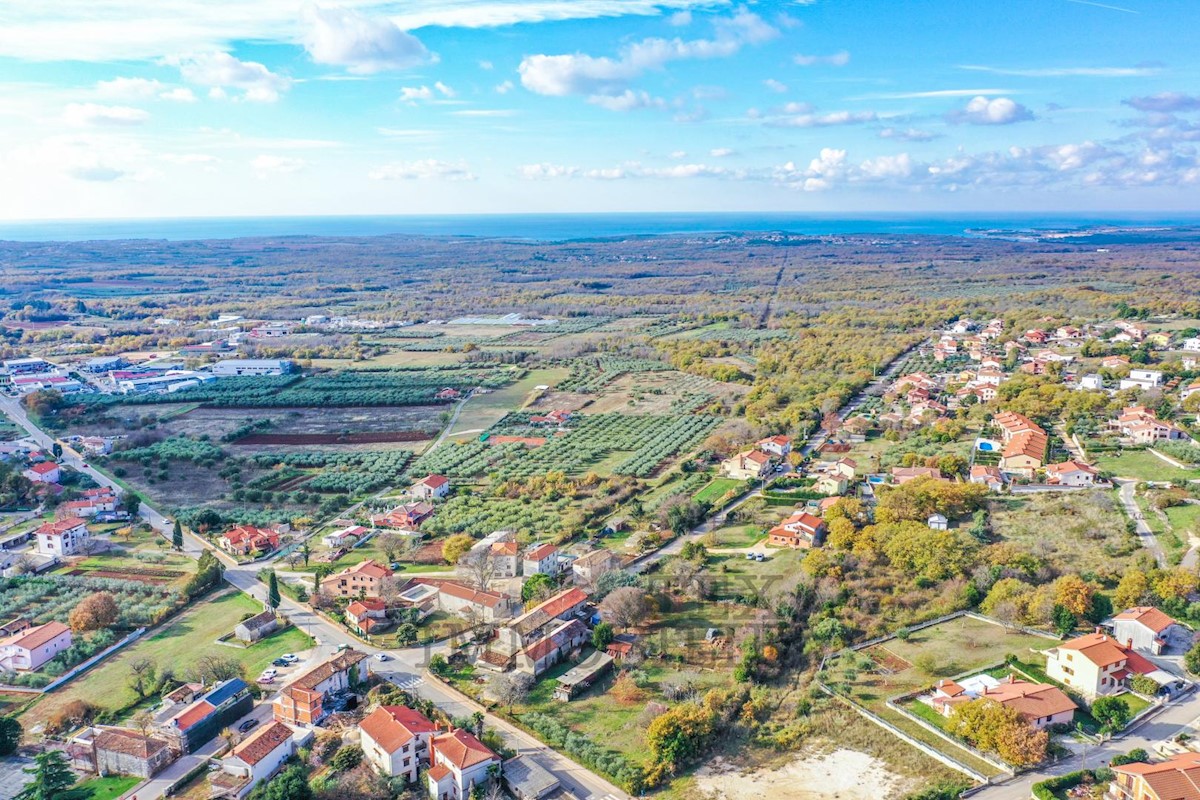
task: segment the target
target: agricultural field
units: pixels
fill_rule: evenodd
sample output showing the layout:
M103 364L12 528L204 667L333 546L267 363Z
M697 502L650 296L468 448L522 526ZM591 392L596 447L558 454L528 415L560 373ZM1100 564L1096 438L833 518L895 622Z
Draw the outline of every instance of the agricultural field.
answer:
M1119 577L1125 568L1135 565L1141 552L1137 539L1127 529L1127 519L1113 490L1096 489L1087 491L1035 494L989 500L989 517L992 533L998 540L1015 543L1023 551L1035 553L1057 571Z
M130 665L134 660L149 658L161 669L170 667L178 678L186 678L189 669L202 657L213 655L234 659L241 664L244 676L252 678L279 656L287 652L302 652L312 646L310 638L297 628L289 628L249 647L216 644L219 638L231 632L243 616L263 610L258 602L238 591L232 591L188 608L160 630L134 643L78 678L40 699L22 714L21 720L27 731L47 720L58 710L75 700L83 699L111 711L129 709L138 703L137 693L129 686Z
M81 599L94 592L107 592L114 595L120 613L115 627L127 630L152 624L160 620L184 600L176 590L157 582L163 571L152 567L125 567L114 572L126 574L127 578L93 576L92 570L79 570L80 574L58 574L7 578L0 586L0 618L7 619L24 615L39 624L53 620L66 622L70 612ZM148 574L139 576L131 570L143 570ZM146 577L154 580L138 580L133 577Z
M476 394L466 401L450 433L452 437L468 436L486 430L512 411L522 410L538 396L536 387L546 385L553 386L566 375L566 368L550 367L531 370L521 378L507 386L485 394Z
M1159 481L1168 482L1183 481L1200 478L1200 469L1181 469L1170 464L1147 450L1126 450L1116 454L1103 454L1096 458L1095 465L1099 470L1117 477L1131 478L1141 481Z

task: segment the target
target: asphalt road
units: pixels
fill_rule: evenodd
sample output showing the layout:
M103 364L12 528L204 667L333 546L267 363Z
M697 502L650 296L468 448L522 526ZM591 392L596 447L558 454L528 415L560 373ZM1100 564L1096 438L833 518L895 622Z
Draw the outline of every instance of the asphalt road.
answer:
M1151 552L1160 568L1167 568L1168 564L1165 552L1152 531L1142 517L1142 513L1135 499L1136 481L1115 479L1119 486L1119 498L1126 512L1130 518L1135 520L1137 534L1143 547Z

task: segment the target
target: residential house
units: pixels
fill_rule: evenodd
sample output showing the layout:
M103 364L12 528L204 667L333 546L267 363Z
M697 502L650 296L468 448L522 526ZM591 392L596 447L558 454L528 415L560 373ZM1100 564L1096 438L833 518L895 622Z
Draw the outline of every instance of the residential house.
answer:
M22 472L23 476L31 482L38 483L56 484L62 479L61 467L56 463L49 461L46 461L35 464Z
M281 624L274 610L267 609L258 614L243 620L235 626L234 631L235 637L240 641L247 643L257 642L277 630Z
M247 556L257 553L266 554L278 549L280 540L279 534L271 529L245 525L238 525L220 536L217 541L218 546L227 552L236 555Z
M839 496L845 494L849 485L847 479L840 475L829 473L819 475L812 489L816 492L828 496Z
M553 410L544 415L535 415L528 418L531 425L542 425L561 426L570 420L572 416L572 412L565 410L560 409Z
M233 678L216 684L211 690L195 699L181 711L172 715L162 727L162 731L181 752L193 752L211 740L232 723L249 713L254 708L249 685L240 678Z
M1083 390L1100 390L1104 389L1104 381L1102 376L1096 373L1090 373L1082 376L1079 381L1079 388Z
M407 783L416 782L421 765L428 761L431 740L438 731L437 726L418 711L402 706L379 706L359 724L361 746L366 760L376 771L391 777L403 777Z
M515 668L519 671L535 677L539 676L589 641L591 635L589 629L579 619L555 620L540 632L540 636L515 654Z
M1043 466L1049 442L1047 434L1039 428L1035 430L1022 430L1011 437L1004 446L1001 453L1000 466L1002 470L1023 475L1031 479L1037 470Z
M1196 380L1189 383L1181 392L1181 399L1186 400L1193 394L1200 392L1200 380Z
M583 661L556 679L557 685L553 695L556 700L568 702L578 693L584 691L589 687L601 676L612 669L615 659L606 653L594 652Z
M577 620L588 599L587 594L578 588L571 588L560 592L500 627L489 650L498 656L497 661L507 665L521 652L557 633L562 641L563 627L561 623ZM527 660L527 665L547 661L550 654L539 652L538 657ZM500 666L493 660L493 666Z
M67 518L42 524L36 532L38 554L63 557L86 551L90 545L91 537L86 521L78 517L67 517Z
M970 482L985 485L992 491L999 491L1004 487L1005 483L1002 471L998 467L981 465L975 465L971 467L969 477Z
M119 501L114 492L106 487L102 489L93 489L85 491L81 499L60 504L56 510L56 515L60 518L74 517L91 518L103 513L112 513L116 511Z
M278 721L295 726L310 726L318 724L329 711L327 701L334 695L350 691L366 677L366 668L359 665L367 658L367 654L351 648L339 652L323 663L307 671L290 682L280 693L274 702L274 718Z
M513 611L513 601L505 595L496 592L479 590L455 581L436 579L417 578L412 582L417 585L429 585L437 589L436 603L439 610L457 615L471 621L479 623L494 623L510 617Z
M929 467L892 467L890 473L893 480L897 485L902 485L916 479L923 478L931 478L937 480L942 480L942 473L937 468Z
M43 625L27 627L0 641L0 669L7 671L32 671L36 670L72 645L72 634L69 626L57 621L52 621Z
M387 529L408 530L418 529L420 525L434 514L434 506L426 501L406 503L394 509L383 515L373 516L371 520L373 526Z
M1185 649L1190 647L1194 638L1193 632L1188 628L1157 608L1150 606L1140 606L1128 609L1114 616L1109 622L1114 639L1138 651L1161 655L1174 644L1176 649Z
M946 516L936 512L927 518L927 526L932 530L938 530L943 531L948 530L949 522Z
M1137 762L1111 767L1114 776L1104 796L1107 800L1200 800L1200 753L1186 752L1171 756L1166 761L1152 763Z
M769 455L759 450L752 450L739 453L721 462L721 473L727 477L739 480L755 480L763 478L771 471L771 459Z
M483 786L492 778L499 779L501 770L501 757L477 739L473 734L461 729L433 736L430 743L430 767L427 774L429 794L435 800L467 800L476 785Z
M1065 642L1046 651L1047 660L1046 675L1089 698L1121 692L1133 674L1148 674L1157 670L1156 666L1126 645L1103 633L1092 633Z
M431 500L444 498L448 496L451 488L450 482L445 476L430 474L418 482L414 483L410 489L410 496L422 500Z
M293 730L281 722L272 720L238 744L221 761L221 773L210 777L214 798L231 798L239 800L251 792L254 787L270 779L281 770L285 762L296 753L296 744Z
M525 552L522 563L522 572L526 577L538 573L554 576L558 575L559 567L558 549L554 544L545 543L535 545Z
M1200 337L1191 337L1183 340L1180 345L1180 350L1195 352L1200 351Z
M599 548L580 556L572 562L571 568L575 581L587 585L593 585L602 575L615 569L619 566L620 560L618 556L610 550Z
M346 624L361 635L367 636L380 631L388 625L387 614L387 605L383 600L368 598L354 601L347 606L345 613Z
M1045 430L1027 417L1021 414L1007 410L997 413L993 418L993 423L1000 427L1002 443L1008 443L1019 434L1032 431L1045 434Z
M496 577L501 578L512 578L520 574L521 562L519 555L519 545L515 540L493 541L489 549Z
M1073 460L1069 460L1064 462L1047 465L1045 469L1049 483L1062 486L1085 487L1093 487L1098 476L1098 471L1089 465Z
M1119 388L1123 390L1132 388L1142 390L1147 390L1159 387L1163 382L1163 373L1155 370L1137 369L1132 369L1127 376L1120 381Z
M1158 441L1185 440L1190 438L1187 432L1172 423L1158 419L1155 412L1143 406L1133 406L1125 408L1117 419L1109 421L1109 426L1116 429L1120 434L1139 444L1152 444Z
M349 525L324 536L322 541L325 546L332 549L338 549L347 548L357 544L368 533L368 529L362 526L356 525Z
M1036 683L1017 679L1011 674L1001 682L985 674L962 682L965 686L951 680L939 681L932 698L933 707L946 716L951 716L956 708L965 703L981 699L987 700L1015 710L1017 714L1035 729L1042 729L1055 725L1068 725L1072 723L1077 706L1062 690L1053 685Z
M821 518L807 512L801 511L794 514L769 531L768 536L768 545L798 549L815 547L822 545L827 526Z
M776 435L756 442L758 449L767 454L781 459L787 457L790 453L792 449L792 441L790 437L783 435Z
M829 474L840 476L848 480L853 480L856 476L857 462L849 458L842 458L832 464L828 469Z
M129 775L147 779L151 778L175 760L176 754L165 739L146 735L128 729L108 726L94 726L87 729L70 740L67 750L76 764L99 775Z
M1127 356L1119 355L1105 357L1101 361L1101 367L1107 369L1119 369L1130 364L1130 360Z
M330 597L353 598L380 598L385 587L386 581L394 575L393 571L381 563L368 559L322 579L320 585L322 594Z

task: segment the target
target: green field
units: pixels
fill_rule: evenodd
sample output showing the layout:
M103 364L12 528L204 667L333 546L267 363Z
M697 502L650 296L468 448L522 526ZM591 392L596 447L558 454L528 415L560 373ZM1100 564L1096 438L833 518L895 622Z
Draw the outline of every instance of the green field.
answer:
M1200 534L1200 505L1192 504L1187 504L1169 508L1164 511L1174 531L1185 543L1188 539L1189 534Z
M1101 471L1110 473L1118 477L1126 477L1146 481L1173 481L1200 478L1200 470L1176 468L1147 450L1127 450L1118 455L1104 455L1098 458L1095 465Z
M239 592L228 592L211 600L198 603L152 634L128 647L63 687L45 695L22 715L22 723L27 730L45 721L56 711L72 701L82 699L108 709L125 709L137 702L137 695L128 685L130 663L136 659L150 658L162 669L170 666L179 678L186 678L187 670L203 656L212 655L237 659L242 665L244 674L252 678L282 653L303 651L313 646L308 636L296 628L290 628L246 648L218 645L216 640L232 631L244 615L257 613L263 609L257 601Z
M109 776L94 778L81 783L73 788L90 790L92 800L112 800L119 797L143 781L140 777L128 776Z
M532 370L523 378L509 386L481 395L474 396L467 401L452 431L452 435L457 435L480 431L498 422L506 413L523 408L536 386L541 385L553 385L567 376L570 371L566 368L545 368Z
M729 478L715 478L700 490L693 498L698 502L713 505L730 492L741 488L747 484L746 482Z

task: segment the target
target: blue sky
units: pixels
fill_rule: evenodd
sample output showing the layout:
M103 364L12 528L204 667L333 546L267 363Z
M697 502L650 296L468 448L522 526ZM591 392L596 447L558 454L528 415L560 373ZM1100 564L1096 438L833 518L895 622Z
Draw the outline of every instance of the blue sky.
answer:
M1195 47L1200 5L1191 0L1009 0L1005 2L825 0L732 3L682 0L357 0L339 5L285 0L42 0L0 3L0 203L0 218L682 210L894 211L1195 210L1200 181L1200 48Z

